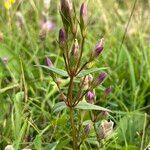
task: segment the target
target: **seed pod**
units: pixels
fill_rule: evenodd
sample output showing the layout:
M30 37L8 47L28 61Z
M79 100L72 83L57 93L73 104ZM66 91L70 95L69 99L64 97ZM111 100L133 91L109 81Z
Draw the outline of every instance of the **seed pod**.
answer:
M70 55L70 66L72 71L71 71L74 75L75 73L75 72L77 64L79 57L79 45L77 40L76 38L72 47L72 49Z
M113 130L113 128L114 122L110 121L104 120L101 125L98 132L100 132L98 134L100 139L104 139L112 134Z
M77 60L79 56L79 45L77 40L76 38L72 48L71 55L75 57Z
M95 95L96 94L92 91L88 91L86 95L86 101L89 103L94 103Z
M85 27L87 24L88 17L87 4L86 2L83 2L80 9L80 24L81 30L85 29Z

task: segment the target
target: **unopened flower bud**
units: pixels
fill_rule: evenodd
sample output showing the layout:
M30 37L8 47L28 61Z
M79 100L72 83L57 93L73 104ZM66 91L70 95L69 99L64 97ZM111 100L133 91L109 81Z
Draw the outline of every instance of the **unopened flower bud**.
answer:
M87 3L85 2L83 2L80 9L80 21L81 29L84 29L87 23L88 18L88 14L86 13L88 13L87 8Z
M52 67L53 65L52 60L51 62L50 58L46 57L46 58L45 62L47 66Z
M104 38L101 38L103 39L99 39L101 40L97 43L93 53L93 57L98 57L103 50L104 46Z
M90 132L91 128L91 124L87 124L84 129L85 136L86 134L87 136Z
M92 91L88 91L86 95L86 101L89 103L94 103L95 95L96 94Z
M110 121L104 120L101 125L99 129L99 134L98 134L100 139L104 139L112 134L113 130L113 128L114 122Z
M61 47L65 45L67 38L65 30L63 28L59 30L59 43Z
M72 21L71 22L72 18L73 7L72 0L61 0L61 13L63 14L61 14L63 22L65 25L68 25L68 21L70 24Z
M105 97L106 96L109 95L112 91L112 87L111 86L107 88L106 88L104 92Z
M107 75L105 72L103 72L96 78L97 79L93 81L92 86L93 88L97 86L102 83L105 79Z
M79 53L79 45L77 40L76 38L72 48L71 55L72 55L78 59Z

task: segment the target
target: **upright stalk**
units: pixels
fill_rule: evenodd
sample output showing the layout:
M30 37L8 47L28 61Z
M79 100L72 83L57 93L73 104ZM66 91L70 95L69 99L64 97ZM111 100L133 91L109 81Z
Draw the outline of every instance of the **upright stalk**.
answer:
M76 130L74 118L74 107L72 106L73 104L72 100L73 100L72 96L73 90L73 82L74 76L70 76L70 84L69 85L67 98L69 102L70 110L70 121L72 130L72 134L73 146L73 150L77 150L77 145Z
M72 133L73 145L73 150L77 150L77 142L76 133L76 129L74 119L74 108L72 107L70 107L70 121L72 129Z

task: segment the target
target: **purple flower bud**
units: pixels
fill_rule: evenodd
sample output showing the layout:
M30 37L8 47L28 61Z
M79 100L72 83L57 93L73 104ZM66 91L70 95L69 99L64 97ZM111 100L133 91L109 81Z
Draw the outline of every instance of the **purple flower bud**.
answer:
M91 125L89 124L87 124L84 129L85 136L86 135L88 135L89 134L91 129Z
M102 81L106 78L107 74L104 72L103 72L98 76L97 80L99 85L101 82L102 84Z
M104 94L105 96L109 95L112 91L112 87L109 87L105 89Z
M94 88L103 82L107 75L105 72L103 72L93 81L92 86L92 88Z
M98 57L99 55L102 51L104 47L104 38L100 39L100 40L96 45L95 49L94 50L94 57Z
M65 30L63 28L59 30L59 43L60 45L64 45L66 41L66 39L67 39Z
M87 7L87 3L85 2L83 3L82 4L80 10L80 20L81 28L84 28L87 23L88 16L87 13L88 15Z
M69 22L67 21L71 22L72 13L73 11L73 7L72 0L61 0L61 8L62 18L63 22L67 22L65 23Z
M95 93L91 91L88 91L86 95L86 99L88 103L93 103L95 98Z
M52 61L47 57L46 58L45 62L47 66L52 67L53 65Z

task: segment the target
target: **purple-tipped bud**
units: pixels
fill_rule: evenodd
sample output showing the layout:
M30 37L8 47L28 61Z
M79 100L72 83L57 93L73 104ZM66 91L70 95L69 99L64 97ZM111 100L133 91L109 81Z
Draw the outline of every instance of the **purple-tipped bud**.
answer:
M100 39L100 40L96 45L95 49L94 50L94 57L98 57L103 50L104 46L104 38Z
M89 103L94 103L95 95L95 93L91 91L88 91L86 95L86 101Z
M112 87L111 86L107 88L106 88L104 92L105 97L106 96L109 95L112 91Z
M93 81L92 86L94 88L100 84L104 81L107 75L105 72L103 72L96 78L97 79Z
M61 0L61 8L62 18L63 22L69 22L67 21L71 22L72 17L73 7L72 0Z
M87 124L84 129L85 136L86 135L88 135L89 134L91 129L91 125L89 124Z
M80 22L82 30L84 28L85 28L86 23L87 25L88 16L87 3L85 2L83 2L80 9Z
M64 45L66 42L67 38L65 30L63 28L59 30L59 42L60 46Z
M45 62L47 66L52 67L53 65L52 61L47 57L46 58Z

